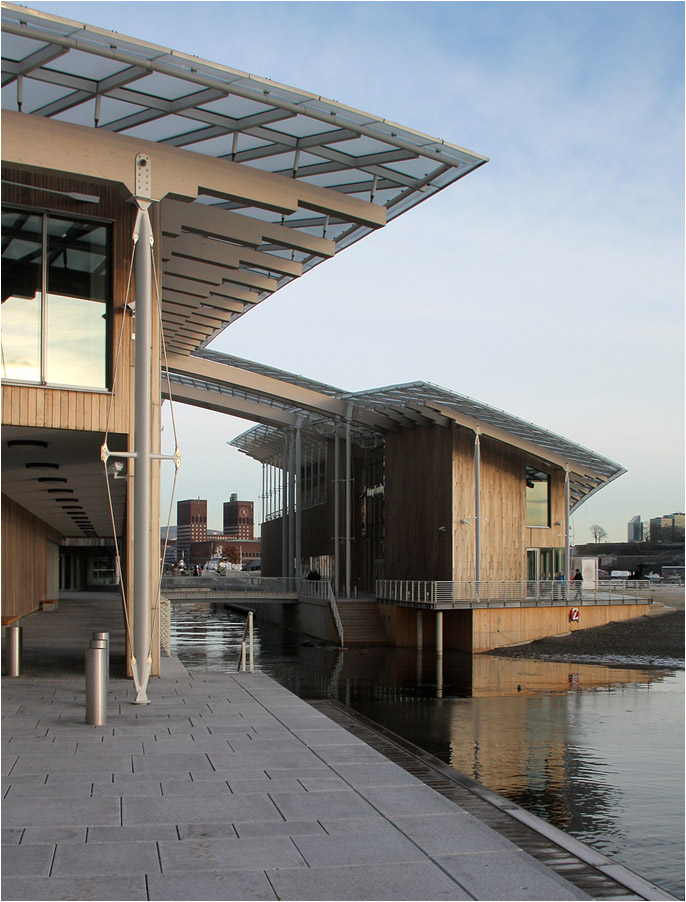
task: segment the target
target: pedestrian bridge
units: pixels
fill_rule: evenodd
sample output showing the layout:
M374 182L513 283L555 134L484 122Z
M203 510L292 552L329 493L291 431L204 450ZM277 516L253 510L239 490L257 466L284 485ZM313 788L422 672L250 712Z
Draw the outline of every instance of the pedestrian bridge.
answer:
M243 576L227 577L202 575L198 577L179 577L173 576L163 577L161 587L162 594L169 600L246 601L253 603L277 602L290 603L297 603L300 596L307 593L307 584L316 585L310 581L284 578L269 578L257 576ZM317 596L313 590L309 590L308 597ZM304 589L299 583L306 583Z

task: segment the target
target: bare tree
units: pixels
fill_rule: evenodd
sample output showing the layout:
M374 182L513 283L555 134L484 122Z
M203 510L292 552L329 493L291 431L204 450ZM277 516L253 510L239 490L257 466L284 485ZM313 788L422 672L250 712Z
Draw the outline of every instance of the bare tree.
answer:
M594 541L597 543L603 540L607 537L607 533L605 529L601 526L597 524L593 524L590 528L590 530L594 538Z

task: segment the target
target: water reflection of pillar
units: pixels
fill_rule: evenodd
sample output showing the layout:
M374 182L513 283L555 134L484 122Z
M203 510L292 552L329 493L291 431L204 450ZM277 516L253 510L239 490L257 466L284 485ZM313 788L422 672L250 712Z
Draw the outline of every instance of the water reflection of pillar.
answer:
M416 629L417 649L421 651L423 647L423 629L422 610L418 609L416 613Z
M443 654L437 654L436 659L436 698L443 698Z

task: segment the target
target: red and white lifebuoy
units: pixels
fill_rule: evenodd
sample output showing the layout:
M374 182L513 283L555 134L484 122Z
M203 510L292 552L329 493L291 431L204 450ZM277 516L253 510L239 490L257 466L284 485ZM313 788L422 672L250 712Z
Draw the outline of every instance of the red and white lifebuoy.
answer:
M580 622L580 612L578 607L574 607L570 609L569 618L569 622Z

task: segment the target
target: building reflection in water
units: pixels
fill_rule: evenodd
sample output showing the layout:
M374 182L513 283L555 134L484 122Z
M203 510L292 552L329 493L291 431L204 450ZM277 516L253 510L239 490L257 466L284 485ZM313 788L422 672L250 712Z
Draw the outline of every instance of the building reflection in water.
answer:
M683 894L683 761L684 673L680 672L467 655L446 651L439 660L431 650L418 655L415 649L374 648L342 650L316 646L300 636L257 621L256 650L258 667L303 698L336 698L542 818L618 860L677 895ZM190 668L235 671L244 618L221 608L174 605L173 642L180 659Z

